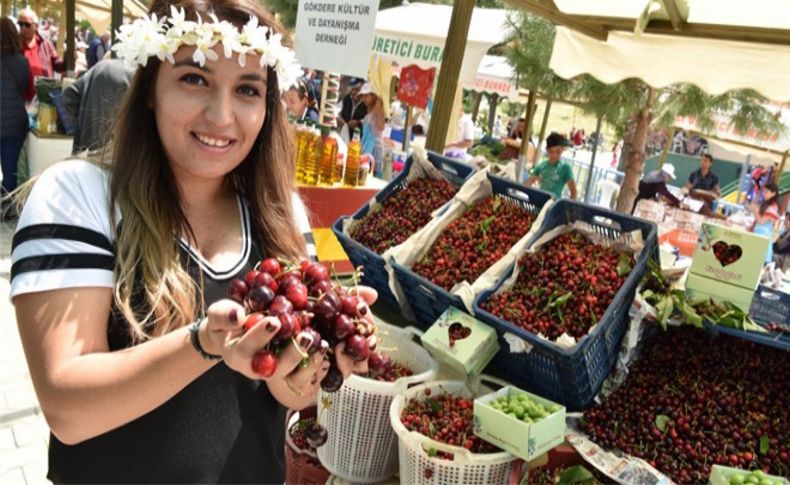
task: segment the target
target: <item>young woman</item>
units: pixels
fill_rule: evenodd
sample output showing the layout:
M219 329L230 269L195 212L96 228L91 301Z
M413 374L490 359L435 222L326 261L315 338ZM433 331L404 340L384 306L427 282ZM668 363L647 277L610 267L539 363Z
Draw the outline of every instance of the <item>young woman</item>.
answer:
M288 113L298 121L302 122L306 121L310 121L315 123L319 123L319 114L316 108L312 106L313 102L312 96L305 81L301 79L293 86L284 93L283 98Z
M329 367L325 351L316 353L302 368L296 343L279 354L276 374L261 381L251 368L252 355L266 345L280 326L272 317L243 333L244 308L224 296L230 279L245 275L262 257L302 258L311 253L304 239L309 227L304 208L294 192L293 142L280 99L281 89L289 87L299 73L291 51L280 45L281 28L254 0L156 0L150 10L163 24L145 18L123 28L115 51L129 64L139 66L119 113L107 166L78 159L57 164L42 174L29 194L14 238L11 293L31 375L42 408L52 432L49 451L49 477L53 482L196 483L236 482L283 483L284 408L300 409L314 403L320 382ZM333 349L343 375L366 369L366 362L352 364L339 346ZM376 298L370 291L359 291L368 303Z
M751 232L765 236L773 241L774 229L776 224L781 218L779 212L778 187L773 183L768 183L763 187L764 200L761 204L752 204L752 210L755 216L755 220L751 228ZM765 263L770 263L773 259L773 249L770 244L765 259Z
M372 85L368 82L361 87L359 94L367 108L367 113L362 123L361 144L362 142L362 152L370 154L376 162L377 166L383 162L383 133L386 122L384 111L382 98L377 95L374 90Z

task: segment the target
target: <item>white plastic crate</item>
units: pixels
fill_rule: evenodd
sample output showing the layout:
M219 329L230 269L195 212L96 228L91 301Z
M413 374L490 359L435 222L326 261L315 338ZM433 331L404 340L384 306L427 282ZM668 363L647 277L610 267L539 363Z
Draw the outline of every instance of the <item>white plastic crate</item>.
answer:
M448 393L472 399L475 397L462 381L437 381L408 389L404 394L394 399L390 408L390 422L399 439L400 469L400 483L415 484L454 485L460 484L469 485L508 485L513 464L518 458L506 452L490 453L473 453L462 447L448 445L434 440L417 432L407 430L400 420L401 413L407 402L413 398L423 396L426 388L430 388L433 394ZM444 459L429 456L425 448L449 453L453 455L453 459Z
M391 383L378 381L353 375L346 380L340 390L334 393L319 393L319 421L328 431L328 441L317 450L321 463L335 475L351 482L372 482L384 480L393 476L398 470L397 437L389 423L389 408L394 397L404 392L409 386L426 382L435 378L438 366L427 351L411 339L422 333L412 327L404 329L377 322L377 333L379 340L379 347L395 361L412 368L413 374ZM331 400L331 405L321 411L324 398Z

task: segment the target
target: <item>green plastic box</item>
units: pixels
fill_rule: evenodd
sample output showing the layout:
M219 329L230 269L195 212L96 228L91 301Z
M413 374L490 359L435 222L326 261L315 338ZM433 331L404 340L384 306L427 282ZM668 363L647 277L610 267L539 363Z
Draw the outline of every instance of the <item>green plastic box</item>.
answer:
M767 237L710 223L704 223L699 233L697 245L694 252L690 273L706 279L736 286L753 291L757 288L762 270L766 253L771 242Z
M730 478L737 474L742 474L744 477L748 477L751 472L744 470L718 465L713 465L709 481L709 485L730 485ZM786 485L790 485L787 479L777 476L764 474L765 481L760 481L757 485Z
M473 412L474 418L474 434L512 454L528 461L547 452L551 449L563 443L565 436L565 430L566 408L558 404L541 397L511 386L507 386L495 392L475 399ZM489 403L501 397L517 396L522 394L526 395L549 410L552 405L560 409L552 413L536 422L528 423L493 408Z
M421 338L422 345L439 361L445 364L452 369L463 374L471 380L477 377L488 364L499 349L496 331L473 317L454 307L448 307L436 321ZM467 337L450 342L450 329L460 328L464 334L468 333Z
M686 293L691 301L696 301L705 298L710 298L718 302L727 301L735 305L745 312L748 312L755 294L755 290L746 289L738 286L728 284L698 276L699 275L689 274L686 284Z

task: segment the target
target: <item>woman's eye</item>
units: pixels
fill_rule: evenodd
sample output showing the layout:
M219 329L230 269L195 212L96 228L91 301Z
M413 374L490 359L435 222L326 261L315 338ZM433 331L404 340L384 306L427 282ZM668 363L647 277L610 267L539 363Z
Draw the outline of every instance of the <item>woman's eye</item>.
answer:
M252 86L246 85L245 85L238 88L238 92L247 96L256 97L260 95L259 90Z
M180 80L186 83L196 85L207 85L206 80L201 76L197 74L193 73L183 75Z

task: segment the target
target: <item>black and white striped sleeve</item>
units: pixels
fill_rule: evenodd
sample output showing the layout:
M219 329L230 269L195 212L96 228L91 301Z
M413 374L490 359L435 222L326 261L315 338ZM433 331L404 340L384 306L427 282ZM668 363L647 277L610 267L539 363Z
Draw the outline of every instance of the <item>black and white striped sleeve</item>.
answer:
M113 287L114 248L114 231L110 220L107 173L101 168L84 161L68 161L56 164L44 172L36 182L25 204L12 243L11 298L20 294L74 287Z
M303 236L307 245L307 254L309 258L314 261L317 261L317 252L314 238L308 214L303 202L298 194L295 192L292 198L294 218L299 231Z

